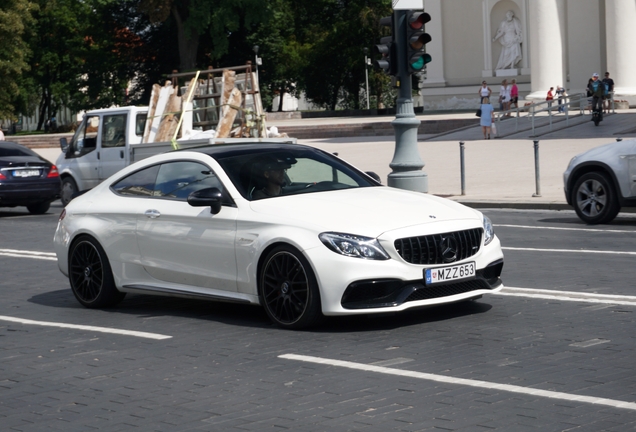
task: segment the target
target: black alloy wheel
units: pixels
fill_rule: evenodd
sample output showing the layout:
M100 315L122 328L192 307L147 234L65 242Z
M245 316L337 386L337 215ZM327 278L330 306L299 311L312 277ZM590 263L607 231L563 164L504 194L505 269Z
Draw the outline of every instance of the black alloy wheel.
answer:
M573 202L575 210L580 219L589 224L599 224L611 222L616 216L620 210L618 199L612 183L606 174L599 172L589 172L581 176L576 182L573 189Z
M116 289L110 265L103 249L95 239L84 235L73 243L69 256L69 278L73 294L82 305L89 308L101 308L114 306L124 298L125 294Z
M278 246L268 253L265 259L260 273L259 290L262 303L268 315L272 321L281 327L291 329L298 329L310 326L316 322L321 315L321 305L319 292L315 276L308 262L301 253L289 246Z

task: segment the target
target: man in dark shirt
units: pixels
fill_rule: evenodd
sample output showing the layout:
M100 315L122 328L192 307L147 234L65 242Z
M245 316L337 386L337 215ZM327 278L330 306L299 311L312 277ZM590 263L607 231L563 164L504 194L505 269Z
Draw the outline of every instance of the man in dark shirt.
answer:
M602 108L604 89L604 85L599 79L598 73L594 73L591 80L588 85L588 90L592 97L592 111L596 110L600 113L602 113Z
M610 112L612 93L614 89L614 80L609 77L610 73L606 71L604 79L603 78L602 82L607 85L608 90L608 94L604 96L604 110L607 114L608 113Z

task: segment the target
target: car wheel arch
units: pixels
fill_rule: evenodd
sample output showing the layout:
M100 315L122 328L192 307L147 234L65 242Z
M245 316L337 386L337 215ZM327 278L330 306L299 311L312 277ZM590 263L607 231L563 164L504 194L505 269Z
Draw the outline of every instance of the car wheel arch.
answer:
M616 193L620 205L623 206L624 199L619 183L612 168L606 164L594 161L596 162L583 163L576 167L568 178L568 192L573 203L573 198L576 191L574 191L574 186L581 176L591 172L596 172L604 174L608 177L612 184L611 185Z

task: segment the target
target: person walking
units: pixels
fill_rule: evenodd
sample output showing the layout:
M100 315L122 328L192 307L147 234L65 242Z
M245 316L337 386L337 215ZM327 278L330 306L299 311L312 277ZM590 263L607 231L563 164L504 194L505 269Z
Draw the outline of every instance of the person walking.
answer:
M546 101L550 101L548 103L548 108L551 108L552 104L552 102L551 102L554 98L554 92L553 94L554 87L550 87L549 91L547 92Z
M482 128L484 139L490 139L492 123L494 118L494 107L491 105L488 97L483 99L481 106L481 111L480 124Z
M502 82L500 89L500 94L499 98L500 108L501 111L507 111L510 107L510 86L508 86L506 78ZM505 116L510 117L510 113Z
M606 85L607 89L607 95L604 95L604 109L606 113L610 113L611 103L611 99L613 96L612 94L614 90L614 83L613 79L610 78L610 74L609 72L605 72L605 78L601 81Z
M512 109L513 104L517 111L517 116L519 116L518 107L518 87L516 83L516 79L512 79L512 84L510 88L510 107L508 108Z
M487 87L487 82L483 81L478 93L480 96L480 104L482 104L485 98L490 98L492 91L488 85Z
M558 85L557 88L555 92L558 100L558 112L562 112L561 113L565 111L563 104L564 102L565 90L562 86Z

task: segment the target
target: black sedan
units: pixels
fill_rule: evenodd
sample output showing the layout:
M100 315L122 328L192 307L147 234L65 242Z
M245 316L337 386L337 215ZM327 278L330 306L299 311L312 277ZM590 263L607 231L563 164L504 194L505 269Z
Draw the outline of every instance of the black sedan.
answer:
M43 214L48 210L52 201L59 198L61 189L60 177L56 166L29 149L14 142L6 141L0 141L0 207L7 207L26 206L30 213L37 214Z

